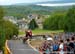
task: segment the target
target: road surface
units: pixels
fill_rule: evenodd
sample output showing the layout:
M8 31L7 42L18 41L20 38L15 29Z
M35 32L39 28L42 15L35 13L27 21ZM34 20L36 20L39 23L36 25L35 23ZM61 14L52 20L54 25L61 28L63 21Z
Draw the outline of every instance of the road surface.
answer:
M8 42L8 46L10 49L12 53L13 54L39 54L39 52L34 50L29 46L27 45L29 44L23 44L21 40L9 40Z

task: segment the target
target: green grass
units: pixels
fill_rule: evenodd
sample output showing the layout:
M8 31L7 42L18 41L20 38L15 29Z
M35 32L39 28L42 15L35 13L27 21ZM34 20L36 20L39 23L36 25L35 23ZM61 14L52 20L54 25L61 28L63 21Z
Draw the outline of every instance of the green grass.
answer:
M36 29L32 31L34 35L35 34L41 34L52 33L56 33L63 32L63 30L53 30L55 31L48 30Z
M19 31L19 35L22 35L26 33L23 31Z
M55 31L48 30L36 29L31 31L33 32L31 33L36 34L41 34L52 33L56 33L63 32L63 30L53 30ZM22 35L26 33L22 31L21 31L20 30L19 35Z

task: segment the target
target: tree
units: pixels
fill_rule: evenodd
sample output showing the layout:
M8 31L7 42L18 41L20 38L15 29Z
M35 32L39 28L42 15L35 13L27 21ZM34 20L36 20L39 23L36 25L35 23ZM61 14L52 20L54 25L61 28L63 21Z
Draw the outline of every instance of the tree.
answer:
M57 30L62 29L62 25L60 24L63 24L64 13L55 13L53 14L48 18L44 21L43 26L44 29L53 30Z
M44 21L43 25L44 29L55 30L56 30L60 29L61 31L61 29L65 31L66 32L75 32L75 7L73 5L73 7L69 9L69 10L63 13L56 13L52 15L47 19Z
M32 19L29 24L29 29L33 29L32 30L34 29L39 27L38 26L35 20L36 19Z
M2 19L4 15L4 11L2 7L0 5L0 19Z
M75 32L75 7L72 7L72 8L68 10L66 15L65 18L66 19L64 27L66 27L63 29L67 32Z
M3 27L3 24L4 20L2 19L4 15L4 12L2 7L0 5L0 50L3 50L3 46L5 45L5 39L6 41L5 35L5 31Z
M6 38L7 39L9 39L13 37L13 35L18 35L18 27L9 21L5 21L3 18L4 14L4 11L2 7L0 7L0 50L3 50L3 48L5 45Z
M14 24L13 31L13 35L14 35L18 36L19 32L18 30L19 30L18 26Z
M3 28L4 28L6 33L5 32L6 38L7 39L11 39L15 34L17 37L18 33L18 27L16 25L9 21L4 21Z
M6 37L5 36L5 32L3 28L1 26L0 28L0 50L3 50L3 48L5 45Z

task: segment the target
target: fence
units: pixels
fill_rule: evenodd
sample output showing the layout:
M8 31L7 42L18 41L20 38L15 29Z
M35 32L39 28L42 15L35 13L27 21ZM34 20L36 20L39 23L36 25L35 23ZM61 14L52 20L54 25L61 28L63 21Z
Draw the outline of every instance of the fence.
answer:
M62 52L58 51L54 51L52 52L40 52L40 54L74 54L74 52L68 52L66 51Z

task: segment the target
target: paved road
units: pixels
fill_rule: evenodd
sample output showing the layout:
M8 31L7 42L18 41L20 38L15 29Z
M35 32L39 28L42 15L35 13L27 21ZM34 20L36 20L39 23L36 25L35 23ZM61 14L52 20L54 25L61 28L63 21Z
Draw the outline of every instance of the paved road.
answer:
M10 40L9 39L8 44L9 47L12 52L12 54L40 54L38 52L34 50L30 47L29 48L28 44L23 44L21 40Z

